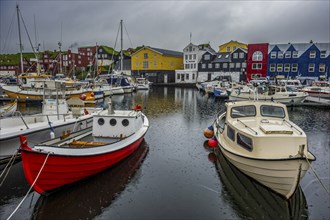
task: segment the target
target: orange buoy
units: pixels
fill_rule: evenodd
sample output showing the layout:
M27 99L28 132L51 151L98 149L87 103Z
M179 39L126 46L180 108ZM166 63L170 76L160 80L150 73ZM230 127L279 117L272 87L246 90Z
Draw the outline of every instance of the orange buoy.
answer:
M207 138L212 138L214 135L214 129L212 125L210 126L204 130L204 136Z
M208 143L209 147L213 148L217 146L218 142L217 142L216 138L212 138L210 139L209 139Z

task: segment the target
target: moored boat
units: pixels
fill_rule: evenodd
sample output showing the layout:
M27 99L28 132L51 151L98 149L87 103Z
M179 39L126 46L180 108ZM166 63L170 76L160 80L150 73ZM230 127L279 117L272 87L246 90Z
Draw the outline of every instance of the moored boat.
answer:
M12 102L4 105L2 106L0 106L0 117L4 117L12 115L17 109L17 102L16 100Z
M19 147L18 138L19 135L26 135L32 143L38 143L49 138L63 136L63 132L67 134L72 132L81 130L92 126L92 116L103 109L99 108L79 108L73 107L70 112L66 99L44 99L42 109L42 113L30 115L15 115L11 117L1 118L0 121L0 161L11 157Z
M149 126L149 122L146 116L141 112L139 108L132 110L113 111L111 103L109 103L109 108L93 116L93 127L74 133L63 139L57 138L36 145L32 148L29 147L24 136L20 136L23 168L28 183L40 194L46 194L51 191L100 172L114 165L130 155L136 150L143 140Z
M285 105L279 103L255 101L244 101L240 102L230 102L226 103L226 111L217 118L214 123L214 134L218 142L218 146L226 158L241 171L257 181L288 199L293 195L299 185L299 183L309 168L310 162L315 160L315 157L308 151L306 135L302 129L289 120L288 113Z

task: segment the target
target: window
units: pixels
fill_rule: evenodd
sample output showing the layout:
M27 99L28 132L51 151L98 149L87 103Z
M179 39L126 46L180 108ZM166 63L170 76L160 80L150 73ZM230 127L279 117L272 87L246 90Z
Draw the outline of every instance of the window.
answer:
M202 69L205 69L206 68L206 64L202 64Z
M325 58L326 56L326 50L325 52L324 50L320 52L320 58Z
M98 121L98 123L101 127L103 125L105 121L104 120L103 118L99 118Z
M310 51L309 59L310 58L316 58L316 51Z
M122 121L122 125L125 127L127 127L129 124L129 120L127 119L123 119Z
M234 68L235 66L235 64L234 63L230 63L229 66L230 68Z
M190 64L190 69L193 69L193 64Z
M180 74L177 74L177 78L179 81L180 77Z
M293 51L292 54L292 58L298 58L298 51Z
M297 72L298 70L298 64L294 63L293 63L291 68L293 69L291 71L293 72Z
M286 63L285 65L284 63L284 72L290 72L290 64Z
M228 68L228 63L224 63L223 66L223 68Z
M236 46L233 46L233 51L237 50L236 49Z
M225 58L228 58L229 56L229 54L225 55Z
M192 50L192 46L189 46L189 52L193 51Z
M186 74L186 80L189 80L189 74Z
M252 60L255 61L259 61L263 60L263 55L261 51L256 51L253 53Z
M195 78L195 74L192 74L192 80L196 79Z
M277 64L277 72L282 72L283 70L283 64Z
M325 72L325 64L319 64L319 72Z
M233 53L233 58L236 59L238 58L238 53Z
M196 59L196 54L193 54L193 59Z
M310 63L309 65L308 72L314 72L315 70L315 64L314 63Z
M210 55L208 54L207 53L204 57L205 60L210 60Z
M154 62L154 66L157 66L157 62L155 60Z
M148 53L144 53L144 59L148 59Z
M185 60L188 60L188 55L185 55Z
M220 68L220 64L219 63L215 63L215 68Z
M237 134L237 144L239 145L245 149L249 151L252 151L253 147L253 144L252 139L242 134L238 133Z
M117 123L116 119L111 119L109 122L111 126L115 126Z
M220 58L222 57L222 54L221 54L217 57Z
M275 72L276 66L276 64L270 64L270 72Z
M212 63L209 63L208 66L208 68L212 68Z
M262 69L262 64L260 63L253 63L252 65L252 69Z
M189 60L192 60L192 54L189 54Z
M236 68L240 68L241 67L241 63L236 63Z
M244 53L242 52L239 53L239 58L244 58Z
M228 52L230 52L230 47L227 47L226 50Z
M287 51L286 53L285 51L285 58L291 58L291 51Z
M235 130L229 126L227 126L227 134L228 138L229 138L233 141L235 141Z
M148 61L143 61L143 68L148 69Z
M273 59L277 58L276 57L276 54L278 53L275 52L271 52L271 56L269 56Z
M185 64L185 69L189 69L189 64Z
M194 63L194 69L196 69L196 63Z
M136 67L138 67L138 64L140 63L136 62Z
M261 115L264 116L269 117L273 117L284 118L285 116L285 112L283 108L281 107L273 106L263 105L260 107Z
M231 117L233 118L248 117L255 116L256 114L256 110L255 106L251 105L247 106L243 106L233 107L231 110Z
M283 52L279 51L278 54L278 58L282 59L283 57Z
M246 62L242 63L242 68L246 68L246 63L244 63Z

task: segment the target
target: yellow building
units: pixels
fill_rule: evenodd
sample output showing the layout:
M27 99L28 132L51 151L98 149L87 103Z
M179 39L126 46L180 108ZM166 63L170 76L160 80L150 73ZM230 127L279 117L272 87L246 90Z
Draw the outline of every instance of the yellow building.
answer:
M247 44L246 44L236 41L231 40L231 41L226 43L219 46L219 51L217 52L232 52L236 50L237 48L241 48L247 50Z
M156 48L145 46L140 49L131 55L131 64L132 76L139 77L148 77L149 81L156 83L175 83L175 70L179 69L183 69L183 53L175 51Z

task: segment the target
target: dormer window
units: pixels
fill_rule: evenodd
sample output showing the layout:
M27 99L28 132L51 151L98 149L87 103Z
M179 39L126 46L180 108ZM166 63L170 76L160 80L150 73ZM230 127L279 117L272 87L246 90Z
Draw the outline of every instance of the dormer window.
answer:
M316 51L310 51L310 55L309 58L315 58L316 56Z
M205 60L210 60L210 54L206 54L204 57Z

